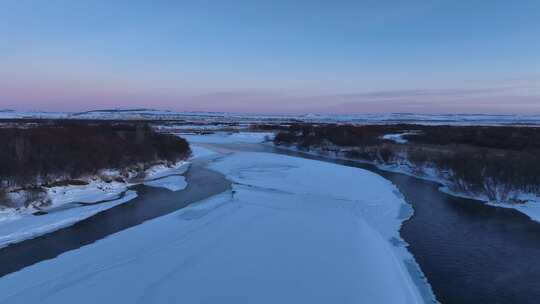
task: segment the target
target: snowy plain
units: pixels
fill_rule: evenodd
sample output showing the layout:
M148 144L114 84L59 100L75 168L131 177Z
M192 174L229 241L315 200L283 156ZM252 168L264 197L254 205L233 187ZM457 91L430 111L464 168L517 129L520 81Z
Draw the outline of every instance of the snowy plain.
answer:
M41 262L0 279L0 303L55 303L73 301L80 303L113 302L132 303L154 303L175 302L198 303L218 302L251 303L421 303L433 301L433 296L415 263L398 232L402 222L412 214L412 210L395 187L388 181L368 171L316 161L268 153L241 152L223 155L195 146L196 154L215 158L209 167L226 175L233 183L232 190L207 200L110 236L95 243L64 254L55 259Z

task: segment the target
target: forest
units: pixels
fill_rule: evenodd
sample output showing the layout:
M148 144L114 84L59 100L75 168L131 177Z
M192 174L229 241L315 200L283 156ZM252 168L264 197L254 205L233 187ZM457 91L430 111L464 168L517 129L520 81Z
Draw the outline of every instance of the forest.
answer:
M44 184L64 179L75 179L84 175L92 175L103 169L112 169L151 164L160 161L177 161L188 157L191 152L188 142L182 138L172 135L156 133L149 125L141 123L119 123L101 122L97 123L57 121L36 125L32 125L21 127L6 127L0 128L0 136L2 143L0 150L0 189L8 189L16 187L30 187Z

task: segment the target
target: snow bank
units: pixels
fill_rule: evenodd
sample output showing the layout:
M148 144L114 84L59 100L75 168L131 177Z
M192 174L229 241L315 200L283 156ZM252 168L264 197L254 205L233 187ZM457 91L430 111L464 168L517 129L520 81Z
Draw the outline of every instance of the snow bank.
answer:
M521 203L499 202L492 201L483 195L475 195L458 192L450 190L448 186L441 186L439 189L440 191L450 195L470 199L482 201L490 206L511 209L513 209L522 213L529 217L532 221L540 222L540 197L533 194L527 193L514 193L509 196L522 201ZM439 181L439 183L444 184L444 181Z
M135 303L162 303L167 302L210 303L214 302L237 303L418 303L425 302L406 267L414 261L399 239L398 228L410 209L392 184L379 176L363 170L303 159L264 153L240 153L222 158L211 167L225 174L235 182L233 190L213 198L113 235L78 250L68 252L52 260L47 260L6 276L0 280L0 303L61 303L73 301L80 303L112 302Z
M145 181L157 179L165 177L172 175L180 175L185 173L189 169L190 163L185 161L180 161L175 164L171 166L161 165L157 165L152 167L145 171Z
M177 191L185 189L187 187L187 183L185 177L183 176L177 175L173 175L175 176L170 176L161 178L159 179L147 181L144 182L144 185L152 187L158 187L167 189L171 191Z
M76 185L62 186L47 188L47 194L51 201L51 207L57 207L68 203L77 202L91 203L105 200L109 200L119 196L123 192L127 190L126 184L122 182L113 182L107 183L101 180L93 180L87 185Z
M436 168L428 167L421 168L420 173L418 169L415 170L413 165L406 161L397 164L387 165L375 164L379 169L399 173L434 182L440 184L439 191L453 196L480 201L494 207L498 207L512 209L516 210L524 214L534 221L540 222L540 197L530 193L518 193L512 192L507 196L522 202L523 203L512 203L510 200L501 202L494 201L490 199L485 195L469 193L451 190L452 184L440 174Z
M177 191L185 189L187 187L187 183L185 177L181 175L186 173L190 165L190 162L181 161L172 166L168 166L162 165L155 166L146 171L146 175L143 184L147 186L154 187L159 187L167 189L171 191Z
M386 134L382 136L382 139L389 140L393 141L400 144L404 144L408 142L407 140L403 138L403 136L410 135L418 134L418 131L413 131L411 132L406 132L398 133Z
M417 168L405 159L393 164L383 164L370 161L364 161L360 159L345 157L342 153L336 152L329 154L322 151L314 150L308 151L300 150L294 147L289 147L273 145L273 147L285 150L289 150L308 155L321 156L350 161L369 164L373 165L382 170L403 174L440 184L439 190L449 195L480 201L494 207L514 209L524 214L534 221L540 222L540 197L530 193L512 193L508 196L524 202L522 203L500 202L491 201L486 195L473 194L460 192L451 190L451 183L443 177L441 177L441 173L435 168L427 166L422 168Z
M100 212L131 200L137 196L136 191L127 191L122 197L108 202L91 205L83 205L63 206L63 208L50 209L48 214L44 215L23 214L14 212L11 217L7 217L0 221L0 248L4 247L10 244L15 243L49 233L56 230L70 226L80 221L90 217Z
M32 238L66 227L104 210L126 202L136 197L136 192L127 190L128 184L117 182L107 182L95 179L90 181L88 185L72 185L47 188L46 192L47 196L50 200L51 204L47 206L39 207L32 206L16 208L6 208L0 209L0 248L10 244L22 241L26 239ZM84 206L91 203L104 202L91 206ZM38 211L46 213L38 216L35 215Z
M268 132L238 132L234 133L220 132L205 135L185 134L180 135L191 143L259 143L263 142L267 140L272 140L274 136L274 133Z
M535 221L540 222L540 198L536 198L536 200L527 202L522 204L515 204L510 206L510 207L523 213L529 217L531 219ZM501 204L497 204L495 205L500 207Z
M98 178L90 179L88 185L72 185L52 187L47 189L47 195L51 202L50 206L40 207L0 208L0 248L10 244L39 236L72 225L97 213L129 201L137 196L135 191L127 190L131 183L113 181L107 182ZM188 185L183 175L189 167L189 162L181 161L172 166L158 165L152 167L145 172L146 176L143 182L147 186L164 188L173 191L178 191L183 189ZM99 175L110 180L117 178L121 173L117 170L103 170ZM46 213L38 216L34 215L38 210ZM85 204L98 203L91 206Z

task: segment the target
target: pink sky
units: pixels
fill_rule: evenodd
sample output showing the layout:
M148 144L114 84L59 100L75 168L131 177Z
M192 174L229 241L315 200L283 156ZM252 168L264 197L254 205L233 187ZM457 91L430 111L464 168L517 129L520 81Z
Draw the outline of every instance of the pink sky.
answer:
M494 89L463 89L378 91L363 93L309 95L309 94L242 91L219 92L202 94L158 94L142 91L89 88L83 90L71 87L55 88L34 86L30 88L26 87L1 87L0 108L22 110L69 111L73 112L108 108L151 108L181 111L205 111L267 113L336 113L340 114L359 113L402 112L427 113L493 113L498 114L511 113L540 114L540 95L531 94L529 90L524 90L520 87L506 87Z
M151 108L181 111L215 111L283 113L327 112L340 113L381 112L462 113L540 113L540 0L502 1L430 1L420 0L398 1L250 1L242 0L220 1L109 1L105 0L77 1L3 0L0 13L0 109L59 111L81 111L108 108Z

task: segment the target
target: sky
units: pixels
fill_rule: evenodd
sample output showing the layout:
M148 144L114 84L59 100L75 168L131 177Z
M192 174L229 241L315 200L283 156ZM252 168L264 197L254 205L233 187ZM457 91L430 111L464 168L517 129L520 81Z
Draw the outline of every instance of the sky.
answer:
M151 108L181 111L216 111L262 113L374 113L399 112L432 113L500 113L540 114L540 0L462 0L355 1L281 0L178 1L166 0L0 0L0 109L56 111L80 111L108 108Z

